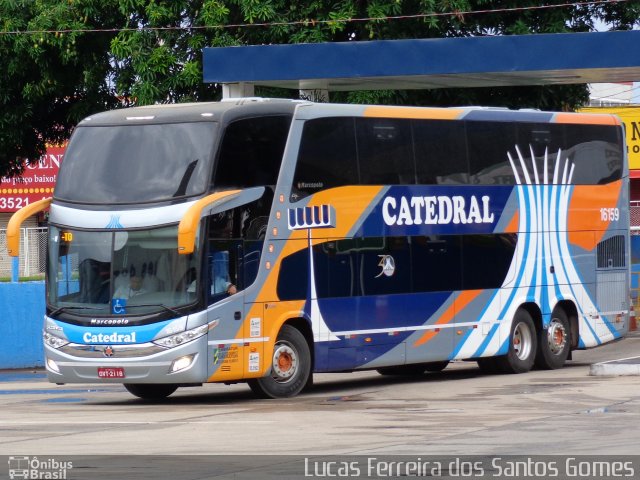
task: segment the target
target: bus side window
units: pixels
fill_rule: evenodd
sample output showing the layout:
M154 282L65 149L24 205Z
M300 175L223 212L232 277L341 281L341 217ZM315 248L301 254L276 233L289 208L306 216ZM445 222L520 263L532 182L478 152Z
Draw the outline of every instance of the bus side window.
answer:
M412 238L412 262L414 270L413 279L413 292L451 291L460 290L462 286L462 279L461 236L418 236Z
M229 274L229 251L227 250L218 249L211 252L209 256L209 276L211 284L209 291L211 300L216 301L225 297L229 286L232 283Z
M271 189L267 188L262 198L245 206L238 208L235 217L239 225L238 231L243 243L242 254L242 271L240 272L242 276L242 289L250 286L255 280L259 270L261 254L267 230L269 217L269 210L271 206L273 195Z
M276 115L244 119L233 122L226 128L220 149L220 153L216 165L213 182L216 189L227 188L244 188L256 186L276 185L291 121L289 116Z
M464 123L459 121L429 120L414 120L412 124L416 169L417 183L424 185L449 184L465 184L469 182L466 142Z
M357 295L356 287L357 279L357 239L343 239L319 244L313 247L315 277L316 291L318 298L325 298L348 297Z
M565 125L565 147L564 152L566 156L575 166L572 184L596 185L609 183L621 179L624 153L621 147L625 140L620 138L620 129L614 126L594 125Z
M233 284L237 291L247 288L255 281L259 270L261 254L268 224L268 217L273 197L272 189L267 187L263 196L258 200L209 217L208 224L208 249L209 261L208 275L210 287L211 300L216 301L223 297L229 284Z
M271 188L267 188L263 196L258 200L237 208L234 213L234 220L238 223L237 236L241 238L243 243L242 254L243 255L242 262L243 268L241 272L242 288L250 286L255 280L259 270L261 254L267 230L269 218L269 213L273 199L273 193Z
M330 117L307 121L304 126L293 184L294 195L291 200L298 200L303 197L321 190L346 185L356 185L360 183L357 163L354 118L348 117L342 117L334 118Z
M220 300L226 296L229 284L237 285L237 274L236 270L237 260L237 250L233 247L238 243L233 241L234 233L234 210L229 210L221 213L212 215L208 220L208 255L207 275L208 281L208 286L205 290L209 297L210 303Z
M239 234L245 240L261 240L265 239L269 218L270 209L273 202L273 192L271 188L267 187L262 197L258 200L238 208L234 216L239 224Z
M507 278L510 266L514 256L517 239L516 234L481 234L463 236L463 264L462 268L463 282L462 288L467 290L478 289L491 289L500 288Z
M552 183L554 174L556 160L558 151L565 151L564 125L560 124L546 123L540 123L536 124L520 124L516 125L518 138L518 146L524 158L530 175L534 174L533 169L534 160L539 175L540 183L544 182L545 176L544 168L545 162L545 151L547 156L547 169L546 176L548 183ZM515 148L511 147L510 152L515 162L516 169L522 181L524 174L516 153ZM531 160L531 150L533 150L535 159Z
M356 118L356 125L358 160L362 185L383 185L410 184L416 184L411 134L411 128L410 121L402 119L372 118Z
M279 299L284 301L291 300L303 300L307 298L309 277L309 250L305 248L283 258L281 263L277 285L277 294Z
M470 170L470 183L488 185L506 185L515 184L515 177L508 156L509 151L518 167L519 162L515 148L518 143L517 133L515 123L509 122L466 121L467 140ZM529 159L527 164L531 165L529 148L525 147L523 152L523 147L519 145L522 155Z
M360 286L362 295L382 295L411 293L412 264L409 237L381 237L360 239L360 273L359 278L361 282Z
M244 268L243 279L243 288L253 284L257 276L259 270L261 254L264 243L263 239L255 241L244 241L243 258L243 264Z

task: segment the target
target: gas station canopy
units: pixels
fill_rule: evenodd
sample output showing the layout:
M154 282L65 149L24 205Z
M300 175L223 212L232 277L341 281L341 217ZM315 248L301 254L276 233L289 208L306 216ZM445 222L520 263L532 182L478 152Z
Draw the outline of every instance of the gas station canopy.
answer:
M503 36L372 41L356 41L331 43L270 45L204 48L204 83L245 84L307 90L321 89L329 91L391 89L429 89L451 87L481 87L638 81L640 76L640 31L616 31L610 32L522 35Z

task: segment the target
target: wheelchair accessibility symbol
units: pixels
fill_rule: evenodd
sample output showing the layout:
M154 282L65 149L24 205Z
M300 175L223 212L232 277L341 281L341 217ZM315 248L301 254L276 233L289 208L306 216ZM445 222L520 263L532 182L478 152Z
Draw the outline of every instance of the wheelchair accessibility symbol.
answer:
M126 299L122 298L116 298L112 299L112 314L126 314Z

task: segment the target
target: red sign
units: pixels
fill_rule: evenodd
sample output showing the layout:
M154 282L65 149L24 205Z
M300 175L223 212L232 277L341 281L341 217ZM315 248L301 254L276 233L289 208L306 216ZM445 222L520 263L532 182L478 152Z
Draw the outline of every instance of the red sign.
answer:
M49 146L46 152L36 164L26 165L22 177L9 178L5 177L0 179L0 212L14 212L31 203L52 196L59 169L66 146L57 147Z

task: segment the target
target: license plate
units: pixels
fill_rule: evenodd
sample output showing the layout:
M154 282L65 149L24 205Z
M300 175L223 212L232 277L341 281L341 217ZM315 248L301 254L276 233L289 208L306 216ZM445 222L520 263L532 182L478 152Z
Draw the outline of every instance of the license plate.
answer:
M125 378L125 373L124 368L118 367L99 367L97 371L99 378Z

